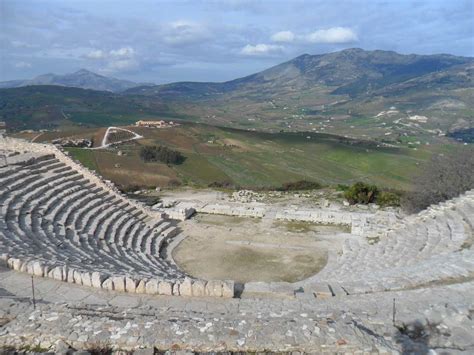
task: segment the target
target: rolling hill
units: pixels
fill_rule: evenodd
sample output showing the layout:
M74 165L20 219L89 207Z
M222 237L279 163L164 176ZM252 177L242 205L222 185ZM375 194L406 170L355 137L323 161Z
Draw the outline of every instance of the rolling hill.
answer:
M9 130L15 131L28 129L57 128L63 125L77 124L98 126L127 124L136 121L137 119L169 111L169 107L155 99L147 105L131 96L121 96L116 93L50 85L51 86L29 86L7 89L0 89L0 121L5 121Z
M0 120L4 120L10 128L41 127L34 115L41 114L46 122L51 112L61 112L62 117L79 123L99 126L134 122L138 117L159 117L188 120L216 125L274 132L283 131L308 131L344 135L359 138L372 138L392 142L403 137L421 137L427 141L431 138L461 129L468 129L474 127L474 84L473 80L474 58L461 57L444 54L434 55L404 55L388 51L367 51L360 49L348 49L338 52L316 55L306 54L253 75L222 83L186 82L132 87L120 93L40 86L0 90Z
M404 55L388 51L365 51L361 49L348 49L343 51L319 55L304 55L261 72L242 78L222 83L198 83L186 82L128 89L125 93L181 102L173 106L178 112L209 123L239 127L273 130L323 131L341 134L369 135L383 137L388 133L382 126L394 127L395 131L417 135L423 133L428 135L472 126L474 115L474 84L473 80L474 58L459 57L445 54L435 55ZM418 128L409 120L411 116L425 116L429 119ZM391 115L384 115L388 110Z

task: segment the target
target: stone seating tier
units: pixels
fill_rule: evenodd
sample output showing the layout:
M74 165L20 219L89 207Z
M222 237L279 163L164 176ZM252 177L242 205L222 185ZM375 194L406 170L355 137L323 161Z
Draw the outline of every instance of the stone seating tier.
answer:
M206 281L189 278L173 264L160 257L160 249L163 241L177 234L178 229L155 214L151 215L122 197L96 184L51 154L43 155L31 154L21 160L21 154L15 157L14 164L0 168L0 206L2 213L0 221L0 252L3 263L15 270L83 285L129 292L172 295L234 297L234 287L231 281Z
M326 292L328 289L339 290L338 294L353 294L417 288L435 284L458 282L472 278L474 274L474 251L472 247L474 239L473 221L474 217L474 191L469 191L457 198L431 207L417 215L407 217L403 223L371 246L365 239L349 239L344 242L341 256L330 258L327 266L319 274L303 283L308 290L314 290L322 287Z

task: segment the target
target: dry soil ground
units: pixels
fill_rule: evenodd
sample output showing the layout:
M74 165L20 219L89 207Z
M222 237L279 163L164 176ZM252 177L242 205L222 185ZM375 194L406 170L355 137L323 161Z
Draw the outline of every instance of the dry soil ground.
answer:
M197 215L193 219L183 222L181 226L187 236L176 248L173 252L173 257L177 264L192 276L208 279L230 279L238 282L261 281L269 282L276 281L295 282L306 278L320 271L326 264L328 250L340 250L341 243L345 236L343 227L331 226L322 226L308 223L275 221L271 219L246 218L215 215Z

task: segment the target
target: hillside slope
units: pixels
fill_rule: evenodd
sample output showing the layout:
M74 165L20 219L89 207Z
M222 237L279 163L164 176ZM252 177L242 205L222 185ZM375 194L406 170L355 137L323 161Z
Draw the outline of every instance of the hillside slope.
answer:
M404 139L429 142L431 138L458 130L474 128L474 58L459 57L445 54L435 55L404 55L387 51L366 51L359 49L349 49L338 52L318 55L306 54L258 73L223 83L185 82L134 87L115 94L97 91L86 94L80 91L53 89L49 86L36 86L32 89L0 89L0 120L4 120L10 128L40 127L42 122L32 116L43 115L47 122L52 106L55 111L64 112L75 122L97 125L129 123L140 117L156 117L204 122L215 125L270 131L307 131L345 135L358 138L371 137L391 143Z
M125 91L130 94L155 95L169 94L186 96L191 93L204 97L215 94L222 94L235 92L240 90L263 89L270 94L274 94L284 92L290 88L304 90L319 85L338 88L331 93L338 94L349 94L353 96L358 96L395 83L399 83L431 73L436 73L465 65L474 65L474 59L443 54L437 55L403 55L389 51L366 51L355 48L332 53L317 55L305 54L291 60L258 73L234 80L221 83L207 83L185 82L145 87L138 87Z
M13 130L52 128L71 123L99 126L117 124L127 124L136 121L138 117L166 112L168 108L156 99L148 105L144 105L141 101L137 101L132 97L125 97L112 92L90 90L50 85L51 86L29 86L6 89L0 89L0 121L5 121L8 129Z

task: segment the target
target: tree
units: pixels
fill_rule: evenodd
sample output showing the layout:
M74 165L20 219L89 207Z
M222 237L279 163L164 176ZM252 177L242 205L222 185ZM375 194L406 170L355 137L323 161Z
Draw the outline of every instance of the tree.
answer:
M466 191L474 188L474 148L466 146L446 154L438 154L433 156L430 161L426 164L418 175L414 176L413 183L413 191L406 193L402 199L402 206L407 212L414 213L424 209L433 204L436 204L451 199L461 194Z
M164 146L143 146L140 151L140 157L146 162L161 162L167 164L180 164L184 162L185 158L180 152L170 149Z

